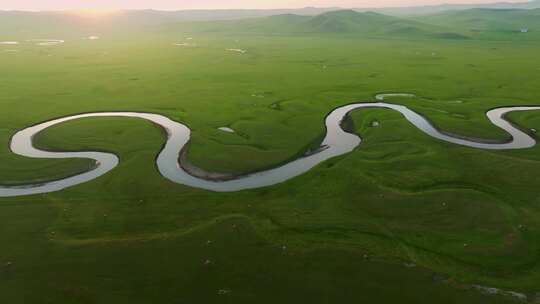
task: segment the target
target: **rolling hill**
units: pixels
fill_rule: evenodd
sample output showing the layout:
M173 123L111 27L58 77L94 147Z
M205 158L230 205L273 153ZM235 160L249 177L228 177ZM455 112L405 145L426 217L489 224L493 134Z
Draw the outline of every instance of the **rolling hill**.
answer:
M469 38L504 40L540 40L540 9L492 9L476 8L459 11L449 11L428 15L405 17L397 17L374 12L359 12L355 10L328 11L317 15L310 15L321 10L315 9L265 11L265 14L285 12L298 12L303 14L290 13L251 18L237 19L245 14L262 13L258 11L243 12L235 11L187 11L167 12L150 10L130 11L123 11L107 16L94 17L88 16L83 17L72 12L34 12L0 11L0 35L2 40L31 38L35 36L48 36L77 37L99 33L130 33L151 32L208 33L268 35L296 35L313 34L336 35L352 35L383 38L425 39L437 38L448 39L471 39ZM524 28L530 30L526 35L519 32ZM206 20L212 18L223 18L228 20Z
M338 10L338 8L309 8L293 9L255 10L189 10L173 11L143 10L121 10L109 15L98 16L86 15L78 11L44 11L40 12L24 11L0 11L0 33L18 34L32 32L56 32L64 34L73 32L88 31L88 32L106 30L124 30L129 29L142 30L165 24L183 22L237 20L252 18L262 18L270 16L289 14L304 16L312 16L331 11Z
M123 11L107 16L94 17L88 16L80 16L73 12L0 12L0 21L2 25L0 33L5 38L29 35L79 35L83 33L91 34L95 32L126 32L161 31L172 32L253 34L270 35L329 34L341 34L371 36L418 38L442 38L463 39L468 38L456 31L448 29L438 25L427 24L420 21L390 16L372 12L359 12L352 10L344 10L332 11L316 15L282 14L272 16L235 20L204 20L206 17L199 16L202 20L195 18L194 11L187 15L185 11L171 12L165 12L149 10ZM316 9L303 9L303 13L315 13Z
M470 4L446 4L438 5L418 6L404 7L382 8L374 8L370 10L390 15L402 16L421 15L427 15L439 13L447 11L458 11L481 8L486 9L535 9L540 8L540 0L531 0L533 1L513 2L498 2L492 3Z
M525 10L519 9L471 9L462 11L450 11L416 18L417 21L450 28L467 31L471 33L484 34L498 34L507 36L520 34L521 29L528 29L529 32L520 36L535 36L540 30L540 9Z
M272 16L263 18L229 21L199 22L186 24L182 23L177 26L183 30L198 32L210 32L252 33L280 35L295 34L341 34L371 36L422 38L439 38L468 39L465 35L452 31L440 26L427 24L418 21L389 16L373 12L357 12L353 10L341 10L329 12L315 16L301 16L292 14Z

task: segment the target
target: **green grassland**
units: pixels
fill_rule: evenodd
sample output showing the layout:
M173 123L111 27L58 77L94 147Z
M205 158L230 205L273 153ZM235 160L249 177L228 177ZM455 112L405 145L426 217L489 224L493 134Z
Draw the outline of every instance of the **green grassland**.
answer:
M470 287L470 283L522 292L534 300L540 289L540 147L516 151L484 151L441 142L420 132L394 111L369 109L353 113L348 126L365 140L353 153L327 161L308 173L280 185L254 190L222 194L177 185L160 176L153 161L166 137L156 126L142 120L114 118L84 119L53 127L35 137L38 146L53 150L111 150L119 155L122 163L112 172L91 182L52 194L0 199L0 301L7 303L340 303L513 303L514 297L486 295ZM10 154L8 138L21 128L56 117L84 112L107 111L142 111L162 114L188 125L193 131L188 159L197 166L214 171L242 173L273 167L297 157L324 135L324 116L335 107L352 102L373 100L376 93L407 92L416 94L417 98L394 98L389 101L405 105L428 117L440 129L463 136L504 140L509 136L486 120L485 111L498 106L540 104L540 42L532 37L517 43L502 33L498 39L478 38L462 29L378 15L345 12L315 17L284 16L233 22L173 23L152 26L109 29L101 25L49 29L17 26L0 29L1 41L40 38L67 39L63 45L44 47L25 42L17 46L0 46L0 106L3 113L0 126L0 184L21 184L58 178L86 170L92 164L85 160L32 160ZM512 113L509 118L522 127L540 129L540 113ZM375 18L381 33L375 36L354 29L365 16ZM238 131L231 135L216 129L227 125ZM175 47L174 42L196 43L196 47ZM403 31L390 31L387 24L399 24ZM281 19L302 23L302 31ZM227 52L229 48L246 49L246 54ZM102 39L91 41L82 38L98 34ZM380 128L371 127L372 121L380 121Z

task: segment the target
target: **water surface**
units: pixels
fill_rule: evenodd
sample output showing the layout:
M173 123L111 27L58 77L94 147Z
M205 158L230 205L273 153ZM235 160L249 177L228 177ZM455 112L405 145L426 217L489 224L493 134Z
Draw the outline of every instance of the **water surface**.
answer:
M421 115L402 105L380 102L347 104L334 110L325 118L326 134L319 149L304 156L276 168L223 180L211 180L193 175L185 169L191 166L179 163L179 156L190 140L191 130L185 125L158 114L133 112L107 112L82 114L56 119L27 128L16 133L12 138L10 145L11 150L18 155L35 158L52 158L56 159L73 158L93 159L96 165L93 169L81 174L48 183L9 187L0 187L0 197L18 196L54 192L90 181L103 175L115 168L119 162L119 158L112 153L96 152L54 152L40 150L34 147L32 140L36 134L52 126L79 119L94 117L128 117L148 120L162 127L167 132L167 140L156 161L159 172L166 178L176 183L207 190L219 192L230 192L265 187L281 183L305 173L324 161L353 151L362 141L359 136L344 131L340 124L350 111L365 108L382 108L394 110L400 113L414 126L428 135L439 140L473 148L493 150L526 149L536 145L536 140L503 118L508 112L540 110L540 106L536 107L507 107L494 109L486 113L489 120L495 125L509 133L512 138L509 142L494 143L455 137L440 131Z

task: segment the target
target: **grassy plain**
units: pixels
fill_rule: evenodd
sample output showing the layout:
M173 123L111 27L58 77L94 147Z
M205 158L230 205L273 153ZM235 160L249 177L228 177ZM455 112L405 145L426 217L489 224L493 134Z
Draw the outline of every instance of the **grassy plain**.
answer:
M533 298L540 289L540 147L518 151L484 151L437 141L418 131L393 111L367 110L353 113L354 130L366 140L355 152L326 162L303 176L273 187L224 195L170 183L155 170L154 159L165 137L161 131L149 123L133 119L85 119L54 127L36 137L37 145L50 149L115 151L121 158L121 165L112 172L92 182L53 194L0 199L0 299L7 303L285 303L299 302L328 303L360 302L379 303L502 303L515 301L511 297L487 296L467 286L477 284L522 292ZM212 171L245 172L274 166L294 158L324 134L323 118L335 107L351 102L372 100L380 92L410 92L419 97L392 99L421 113L447 132L474 137L504 140L508 136L487 122L484 111L497 106L540 104L539 41L483 41L460 39L375 39L352 35L325 34L265 35L241 32L183 32L181 24L154 31L86 33L100 35L101 40L86 40L72 32L64 45L42 47L26 42L18 46L0 46L0 104L3 114L0 132L0 184L16 184L79 173L90 165L86 160L35 160L11 155L6 144L17 129L56 117L92 111L136 111L160 113L186 124L194 131L188 158L195 164ZM510 118L519 125L540 130L540 113L511 114ZM238 131L230 135L216 129L227 125ZM176 42L196 43L196 47L174 46ZM228 52L229 48L246 49L246 54ZM382 123L377 129L369 126L374 119ZM5 37L15 41L39 37L22 37Z

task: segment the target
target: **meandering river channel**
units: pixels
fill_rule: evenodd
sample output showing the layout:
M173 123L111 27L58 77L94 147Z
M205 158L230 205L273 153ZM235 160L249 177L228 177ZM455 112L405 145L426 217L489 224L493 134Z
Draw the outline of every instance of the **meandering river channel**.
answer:
M0 197L10 197L55 192L96 179L110 171L118 165L119 159L115 154L100 152L56 152L39 150L33 146L33 137L40 132L52 126L79 119L94 117L130 117L148 120L162 127L167 132L167 140L156 161L159 172L166 178L176 183L217 192L230 192L265 187L281 183L305 173L322 162L334 157L351 152L362 142L361 137L342 130L341 123L348 113L354 110L365 108L384 108L398 111L413 125L430 136L443 141L474 148L496 150L523 149L535 146L536 142L534 138L514 126L503 118L508 112L540 110L540 106L534 107L512 107L496 108L486 113L490 121L510 134L512 138L509 142L491 143L455 137L439 130L430 123L426 118L402 105L381 102L371 103L367 102L346 105L333 110L326 118L325 123L327 131L319 149L281 166L268 170L222 180L212 180L201 177L184 168L190 167L182 164L183 158L179 157L190 140L191 131L187 126L159 114L132 112L105 112L81 114L52 120L21 130L12 137L10 147L13 152L19 155L34 158L49 158L53 159L76 158L91 159L95 161L95 167L87 172L66 178L45 183L19 186L0 186Z

